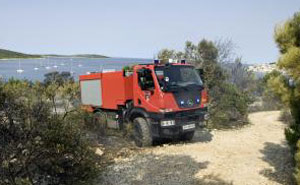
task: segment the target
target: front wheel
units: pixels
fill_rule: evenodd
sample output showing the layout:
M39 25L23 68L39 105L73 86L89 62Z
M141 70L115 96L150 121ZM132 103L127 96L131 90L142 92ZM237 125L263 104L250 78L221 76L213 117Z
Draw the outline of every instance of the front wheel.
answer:
M191 141L193 139L195 131L189 131L191 132L187 132L181 135L180 138L182 141Z
M150 128L147 123L147 121L143 118L135 118L133 121L133 134L134 140L137 146L141 147L145 147L153 145L152 144L152 137Z

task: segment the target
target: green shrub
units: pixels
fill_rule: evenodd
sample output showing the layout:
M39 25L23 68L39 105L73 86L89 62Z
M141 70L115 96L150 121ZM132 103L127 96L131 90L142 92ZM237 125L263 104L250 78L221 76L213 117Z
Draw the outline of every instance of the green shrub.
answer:
M296 180L300 185L300 173L299 175L300 167L300 146L299 142L300 138L300 85L300 75L299 71L300 67L300 36L300 12L296 12L293 17L289 19L285 22L281 24L276 27L274 37L280 51L280 56L276 65L285 72L282 75L276 76L267 82L272 89L281 99L284 104L289 107L293 120L289 127L285 130L286 137L292 149L293 153L295 152L296 167L295 174Z
M60 73L56 71L48 73L47 73L43 76L45 76L44 82L42 82L46 85L48 85L52 83L55 83L59 85L62 85L68 82L74 82L74 78L72 77L70 72L62 72Z
M279 120L287 124L293 124L294 122L294 120L289 109L287 108L285 108L281 110Z
M281 72L277 71L278 70L273 70L265 75L263 78L254 80L254 84L255 88L253 90L253 94L252 92L254 99L255 99L254 104L250 105L249 110L249 111L254 112L260 111L264 111L281 110L283 107L285 110L286 106L282 103L280 96L278 96L268 84L274 77L277 77L281 75Z
M1 175L0 184L85 184L89 182L99 170L99 160L92 147L91 143L88 141L84 132L84 117L80 116L80 110L75 107L62 114L55 113L53 108L54 104L50 100L48 95L59 94L63 95L64 88L51 89L56 92L49 92L51 88L46 87L39 83L32 84L31 82L16 80L11 80L6 83L0 82L0 149L1 153L0 158L0 171ZM70 85L64 85L69 89Z
M263 108L263 110L279 110L285 107L280 98L280 96L279 96L268 86L269 80L271 81L272 79L280 76L282 74L278 71L276 70L274 70L269 73L266 74L262 80L262 84L261 84L264 88L262 96Z
M211 120L209 122L209 126L213 128L229 128L246 124L248 120L247 118L248 114L248 106L251 102L251 100L247 93L239 90L234 84L228 83L224 83L219 86L215 87L210 91L210 95L212 99L209 108L209 112L211 116Z
M294 176L297 183L298 184L300 184L300 149L299 151L300 147L300 141L297 142L297 147L298 149L295 155L295 159L296 163L295 172Z

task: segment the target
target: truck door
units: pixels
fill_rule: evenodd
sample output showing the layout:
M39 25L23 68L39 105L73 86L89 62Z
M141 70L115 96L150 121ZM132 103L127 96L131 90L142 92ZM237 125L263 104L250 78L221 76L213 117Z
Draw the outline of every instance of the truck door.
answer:
M135 89L135 106L144 108L145 109L150 112L157 112L159 109L159 99L160 101L158 88L155 81L155 76L153 71L149 69L139 69L137 72L137 76L138 88Z

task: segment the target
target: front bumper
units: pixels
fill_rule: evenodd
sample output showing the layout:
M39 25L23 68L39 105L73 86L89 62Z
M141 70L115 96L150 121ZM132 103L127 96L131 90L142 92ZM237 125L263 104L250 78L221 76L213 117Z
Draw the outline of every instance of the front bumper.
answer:
M193 131L198 127L202 125L208 117L207 110L206 108L200 108L202 109L197 109L185 111L176 112L164 113L165 114L159 113L151 113L150 115L150 119L152 135L155 137L162 138L174 138L178 137L184 133ZM161 124L160 124L162 120L175 120L175 124L171 126L161 126ZM195 127L192 126L194 123Z

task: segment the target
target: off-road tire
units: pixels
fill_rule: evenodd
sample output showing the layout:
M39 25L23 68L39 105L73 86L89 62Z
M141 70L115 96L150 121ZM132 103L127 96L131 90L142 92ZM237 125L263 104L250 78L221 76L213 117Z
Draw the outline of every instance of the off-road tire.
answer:
M183 134L180 136L180 140L185 141L191 141L193 139L195 132L196 131L189 131L191 132L187 132Z
M135 142L137 146L142 147L152 146L152 142L153 142L151 131L149 126L147 122L144 118L142 118L138 117L140 118L135 118L133 121L133 137Z

